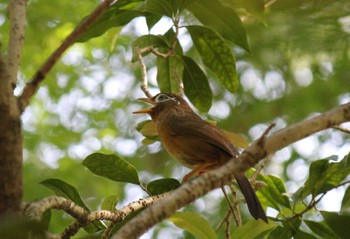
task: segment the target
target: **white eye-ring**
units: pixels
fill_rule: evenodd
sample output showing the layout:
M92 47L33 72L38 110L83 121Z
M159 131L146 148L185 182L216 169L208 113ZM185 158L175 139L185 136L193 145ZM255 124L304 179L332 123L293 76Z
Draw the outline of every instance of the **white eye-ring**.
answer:
M177 104L181 104L180 103L179 101L174 98L176 97L172 97L166 94L160 94L155 98L155 102L157 103L164 102L171 100L177 102Z

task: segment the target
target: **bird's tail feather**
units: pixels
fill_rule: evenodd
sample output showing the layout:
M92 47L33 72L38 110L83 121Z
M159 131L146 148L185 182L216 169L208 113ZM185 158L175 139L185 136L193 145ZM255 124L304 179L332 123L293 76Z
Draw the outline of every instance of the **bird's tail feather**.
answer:
M240 176L236 178L238 184L245 198L250 214L256 219L261 219L267 223L268 221L266 215L258 198L248 179L244 176Z

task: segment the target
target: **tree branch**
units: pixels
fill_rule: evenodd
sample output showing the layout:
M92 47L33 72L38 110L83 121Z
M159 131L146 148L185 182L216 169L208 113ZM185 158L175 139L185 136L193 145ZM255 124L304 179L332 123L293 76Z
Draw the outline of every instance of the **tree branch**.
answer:
M17 75L20 64L21 59L23 50L24 39L25 33L26 7L26 0L10 0L8 9L10 21L10 31L8 49L8 75L9 75L7 80L9 80L13 90L17 81Z
M153 196L135 201L114 212L105 210L93 211L89 212L89 211L83 208L72 201L63 197L55 196L51 196L29 204L26 207L24 211L25 216L31 220L38 221L42 219L44 212L50 209L58 209L62 210L66 212L76 219L69 227L65 229L60 238L64 239L69 238L77 233L79 229L88 224L95 221L102 220L108 220L117 223L125 219L125 217L133 212L146 207L153 204L170 195L171 195L171 191L163 194Z
M21 113L28 105L31 98L34 95L38 88L40 83L42 82L48 73L53 67L63 54L69 47L75 43L75 42L81 35L84 32L107 10L110 5L114 0L105 0L88 16L67 36L61 44L48 58L44 63L37 71L34 75L29 83L27 83L23 91L18 100Z
M206 173L195 179L186 183L174 191L171 197L168 197L152 206L146 209L122 227L112 238L115 239L130 239L137 238L154 225L172 214L177 210L187 205L208 192L231 182L234 176L243 173L262 159L268 155L273 153L280 149L320 131L340 124L345 122L350 121L350 103L347 103L310 119L305 120L280 130L274 133L268 138L262 137L256 141L235 160L231 160L223 166L219 168Z

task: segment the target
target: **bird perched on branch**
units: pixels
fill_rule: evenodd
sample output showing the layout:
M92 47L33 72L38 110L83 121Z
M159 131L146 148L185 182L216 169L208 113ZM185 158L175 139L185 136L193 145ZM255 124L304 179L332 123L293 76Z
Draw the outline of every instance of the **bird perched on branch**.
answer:
M188 174L184 176L184 182L192 176L198 175L205 172L218 167L224 164L229 160L235 160L239 154L237 150L221 130L215 126L207 122L194 112L185 100L179 95L160 93L151 98L141 98L141 100L155 106L150 108L145 109L134 112L136 114L146 113L150 115L156 127L159 136L164 146L172 157L187 167L194 169ZM256 219L261 219L267 222L267 218L259 200L256 195L249 181L244 174L240 175L235 175L236 180L246 200L251 215Z

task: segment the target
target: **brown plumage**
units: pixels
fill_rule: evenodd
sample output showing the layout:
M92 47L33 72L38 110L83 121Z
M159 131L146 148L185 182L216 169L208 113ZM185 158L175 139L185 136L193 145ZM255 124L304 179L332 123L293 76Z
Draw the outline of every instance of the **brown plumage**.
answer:
M219 128L201 119L190 107L184 99L174 94L168 94L160 93L150 99L146 98L139 99L154 105L154 107L134 112L135 113L148 113L151 117L155 124L160 138L164 146L172 157L177 160L185 166L194 169L188 174L184 178L185 181L191 177L222 165L229 160L237 157L238 152L222 132ZM267 218L263 209L248 179L243 174L236 179L246 200L251 215L256 219L261 219L267 222Z

